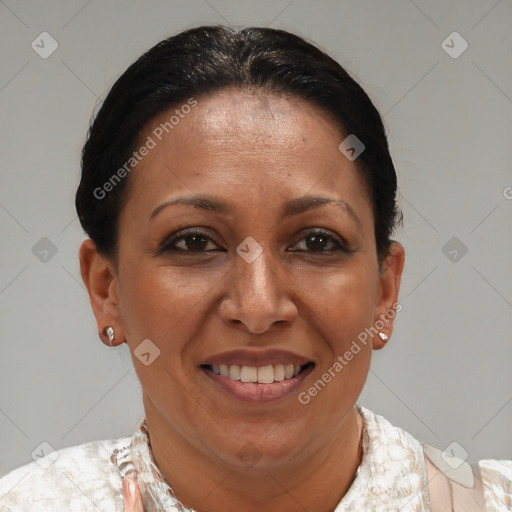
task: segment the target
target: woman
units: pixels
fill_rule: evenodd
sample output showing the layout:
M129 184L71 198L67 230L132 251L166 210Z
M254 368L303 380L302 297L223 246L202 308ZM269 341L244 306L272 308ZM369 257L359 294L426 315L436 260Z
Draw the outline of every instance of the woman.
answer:
M115 83L92 124L82 155L82 178L76 197L78 216L89 238L80 247L80 265L102 341L112 347L127 342L142 387L145 415L132 438L94 442L58 451L58 456L16 469L0 481L0 510L200 511L429 511L448 504L451 510L511 510L512 461L483 460L473 472L467 463L423 445L412 436L357 403L369 370L372 351L382 349L392 334L405 255L403 247L390 237L401 216L396 204L397 181L381 118L365 92L335 61L301 38L280 30L249 28L236 32L224 27L198 27L162 41L137 60Z

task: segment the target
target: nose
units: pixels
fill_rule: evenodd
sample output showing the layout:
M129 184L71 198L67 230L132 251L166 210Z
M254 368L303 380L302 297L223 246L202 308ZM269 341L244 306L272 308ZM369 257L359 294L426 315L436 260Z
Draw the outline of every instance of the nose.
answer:
M260 334L271 328L274 324L283 323L291 323L297 315L297 308L291 298L286 273L280 270L279 263L269 250L265 250L250 264L237 254L233 270L227 275L229 291L221 303L219 313L222 319L231 326L241 325L251 333Z

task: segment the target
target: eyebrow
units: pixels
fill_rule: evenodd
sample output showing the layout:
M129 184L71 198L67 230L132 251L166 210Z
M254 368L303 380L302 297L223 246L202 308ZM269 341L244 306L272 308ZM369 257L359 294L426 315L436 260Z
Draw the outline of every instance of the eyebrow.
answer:
M282 209L280 220L303 213L309 210L329 204L338 205L350 215L362 230L362 224L359 218L351 206L343 200L318 196L306 195L301 197L292 199L285 202ZM201 194L196 195L184 196L179 196L164 202L155 208L150 216L150 220L154 218L160 211L167 207L175 205L184 205L191 206L223 215L233 213L233 208L227 203L215 197Z

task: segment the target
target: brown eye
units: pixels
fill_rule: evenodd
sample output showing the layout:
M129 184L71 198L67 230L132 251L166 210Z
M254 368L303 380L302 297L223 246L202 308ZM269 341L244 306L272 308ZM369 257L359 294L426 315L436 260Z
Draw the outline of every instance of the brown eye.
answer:
M212 252L219 249L212 248L207 249L209 241L215 246L210 236L203 232L199 231L193 231L185 232L181 231L181 233L174 233L163 242L158 252L159 255L165 252L184 253L203 253ZM289 252L331 253L341 251L347 253L353 252L345 246L338 237L321 230L315 230L310 232L299 241L303 248L299 249L293 249Z
M326 232L320 230L311 231L299 241L307 241L303 245L306 249L293 250L290 252L331 252L342 251L347 253L352 252L336 237Z
M211 250L205 250L211 238L205 233L198 231L191 231L178 236L174 235L164 241L160 248L159 253L166 252L211 252Z

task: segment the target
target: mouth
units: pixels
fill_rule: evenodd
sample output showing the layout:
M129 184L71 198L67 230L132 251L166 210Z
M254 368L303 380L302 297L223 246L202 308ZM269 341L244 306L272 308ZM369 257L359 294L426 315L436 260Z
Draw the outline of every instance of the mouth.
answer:
M217 389L233 398L248 402L274 401L281 400L295 393L304 381L313 371L315 367L315 363L297 355L280 351L269 351L262 353L242 351L237 351L215 357L199 366L200 370Z
M216 365L202 364L201 368L214 374L219 375L233 381L239 381L246 383L272 384L275 382L280 382L286 380L291 380L296 378L309 368L314 366L314 362L309 362L303 365L282 364L259 366L250 366L230 365L224 364Z

